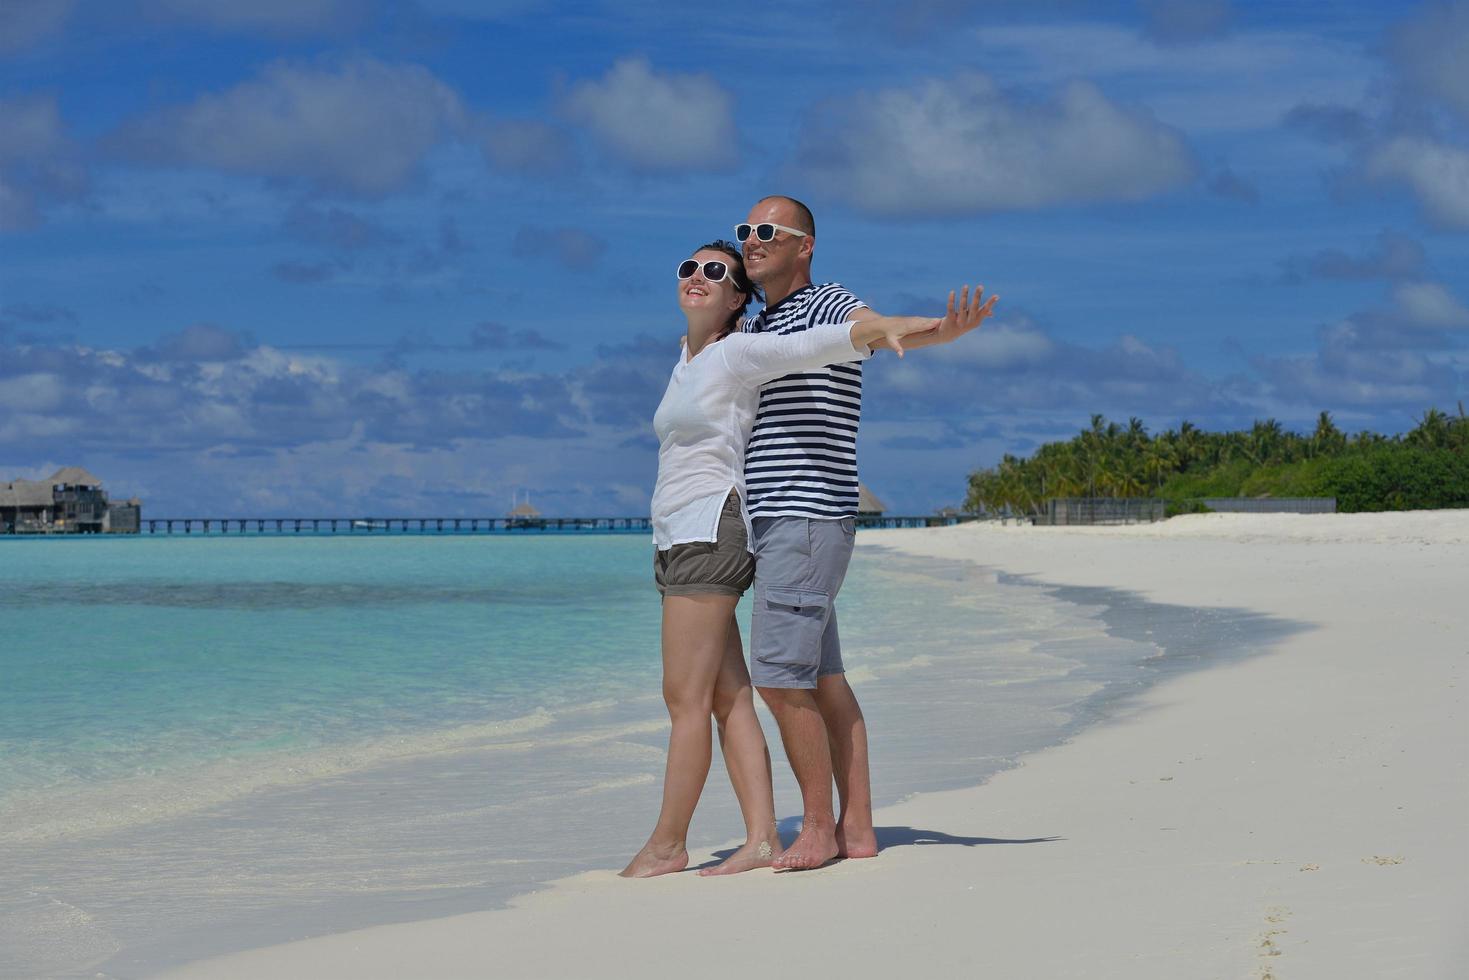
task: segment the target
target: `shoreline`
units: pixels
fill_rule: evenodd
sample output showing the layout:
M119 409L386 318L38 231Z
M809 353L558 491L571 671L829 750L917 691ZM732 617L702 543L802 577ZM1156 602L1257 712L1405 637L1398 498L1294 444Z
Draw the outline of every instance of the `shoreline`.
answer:
M1469 554L1469 512L1264 518L1214 514L1128 528L961 528L887 532L880 543L912 555L969 560L1036 584L1120 589L1172 605L1243 609L1312 626L1282 637L1270 653L1171 677L1144 691L1121 712L974 788L923 794L879 811L883 856L795 876L752 874L713 883L684 874L630 886L605 870L568 878L499 910L346 933L189 964L165 977L466 975L674 975L692 967L713 976L835 968L869 976L916 969L931 976L988 968L1035 976L1444 976L1465 950L1455 931L1469 909L1466 851L1457 830L1469 815L1462 742L1464 642L1452 572ZM792 928L813 903L823 912L808 935Z
M10 977L94 972L125 978L150 976L189 962L336 932L500 908L569 874L622 865L629 840L641 839L661 771L667 719L656 691L656 666L633 696L562 704L532 732L505 732L544 713L530 701L512 718L387 737L385 744L352 742L205 770L95 784L86 793L36 798L18 812L93 828L80 836L67 831L50 841L12 829L0 832L0 862L14 863L18 890L0 901L0 972ZM1152 644L1109 636L1110 611L1089 594L1080 606L1033 584L1007 583L994 571L963 560L916 560L883 546L887 535L871 535L844 588L849 675L859 687L871 722L885 737L873 747L878 804L898 803L915 793L973 786L1032 751L1063 741L1167 666ZM718 757L690 839L698 851L722 847L740 820ZM799 798L787 769L776 765L777 799L786 805ZM277 587L252 602L278 605ZM912 597L902 605L883 604L894 594ZM937 738L947 739L943 754L930 749ZM1176 611L1153 606L1147 618ZM781 823L790 838L797 816ZM1139 601L1116 593L1109 603ZM235 590L235 606L251 596ZM556 797L570 807L557 816Z

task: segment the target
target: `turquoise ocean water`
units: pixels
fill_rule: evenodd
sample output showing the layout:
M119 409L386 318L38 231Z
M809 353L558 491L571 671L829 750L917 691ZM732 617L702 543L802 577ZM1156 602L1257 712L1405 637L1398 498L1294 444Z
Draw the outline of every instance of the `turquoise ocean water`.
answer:
M642 842L656 814L667 726L659 695L659 610L644 536L566 536L40 539L0 541L0 976L138 976L192 958L329 931L490 907L548 880L592 867L619 867ZM1209 657L1209 637L1248 647L1238 622L1084 596L1002 581L976 564L917 561L880 548L883 532L864 532L839 607L849 676L869 715L878 803L917 791L971 785L1105 714L1106 705L1167 671L1154 631L1193 640L1180 664ZM713 848L740 835L741 822L722 770L716 762L690 843ZM797 814L800 802L766 716L777 772L778 812ZM1132 629L1108 629L1107 611L1136 621Z

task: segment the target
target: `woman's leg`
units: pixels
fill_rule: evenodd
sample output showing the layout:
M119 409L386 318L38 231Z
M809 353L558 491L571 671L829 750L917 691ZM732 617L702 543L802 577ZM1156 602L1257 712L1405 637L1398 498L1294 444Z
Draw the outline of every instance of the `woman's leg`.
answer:
M735 596L704 594L687 596L666 596L663 603L662 636L663 694L672 721L661 812L649 841L621 873L624 877L647 877L682 870L687 864L686 838L688 827L708 773L712 748L710 722L716 678L721 666L727 640L727 626L738 600Z
M745 662L737 620L730 616L725 649L714 691L713 707L726 767L746 824L747 837L744 845L719 865L699 871L704 876L729 874L769 866L781 852L774 809L770 757L764 735L755 712L751 682Z

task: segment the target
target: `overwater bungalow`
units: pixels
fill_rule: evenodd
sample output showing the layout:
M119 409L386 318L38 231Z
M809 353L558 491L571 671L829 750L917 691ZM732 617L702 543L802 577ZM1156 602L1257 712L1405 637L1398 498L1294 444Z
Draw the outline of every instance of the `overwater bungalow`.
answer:
M522 528L531 527L544 527L545 522L540 511L531 504L528 493L525 501L516 503L507 515L510 519L509 526Z
M16 479L0 485L0 533L138 533L141 515L141 502L136 498L116 503L110 502L100 479L81 467L72 466L59 469L49 477L41 480Z

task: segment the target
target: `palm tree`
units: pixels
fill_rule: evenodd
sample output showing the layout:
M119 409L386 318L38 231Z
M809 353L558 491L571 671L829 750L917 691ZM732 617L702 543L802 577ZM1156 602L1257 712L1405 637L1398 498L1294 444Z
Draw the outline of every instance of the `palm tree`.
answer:
M1346 445L1346 437L1336 425L1329 411L1322 411L1318 417L1317 423L1309 444L1313 455L1334 455L1340 452Z
M1258 464L1265 464L1280 461L1283 447L1283 426L1275 419L1271 418L1264 421L1256 421L1253 425L1248 437L1252 450L1252 458Z
M1177 438L1178 456L1180 468L1186 469L1196 460L1202 448L1200 434L1196 426L1188 420L1183 420L1179 425Z
M1172 443L1160 438L1152 441L1144 451L1143 461L1144 469L1150 479L1152 491L1156 491L1176 469L1177 463L1176 451Z
M1435 408L1431 408L1424 412L1417 427L1406 435L1406 442L1428 448L1444 448L1449 444L1450 429L1449 416Z

